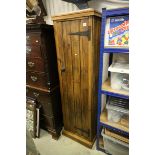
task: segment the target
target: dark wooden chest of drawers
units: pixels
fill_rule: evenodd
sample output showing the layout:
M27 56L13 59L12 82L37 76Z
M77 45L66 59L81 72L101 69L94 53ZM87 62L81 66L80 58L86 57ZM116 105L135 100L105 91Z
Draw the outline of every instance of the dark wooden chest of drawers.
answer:
M27 29L26 36L26 87L27 87L26 91L26 95L29 97L36 99L41 106L41 120L40 118L41 127L45 129L51 133L53 138L57 139L59 136L63 125L62 120L61 98L60 95L59 83L57 67L57 61L54 35L53 26L44 24L31 24L26 26L26 31Z

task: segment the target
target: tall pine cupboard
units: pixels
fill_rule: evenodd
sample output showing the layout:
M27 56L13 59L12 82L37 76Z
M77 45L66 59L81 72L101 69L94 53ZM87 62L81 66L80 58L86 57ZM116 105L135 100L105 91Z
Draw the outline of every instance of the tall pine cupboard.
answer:
M57 16L52 17L54 24L54 29L56 42L58 67L60 84L61 95L62 103L64 127L63 134L69 137L90 148L91 148L94 142L96 137L97 121L97 96L99 61L100 30L101 26L101 14L93 9L87 9L66 14L62 14Z

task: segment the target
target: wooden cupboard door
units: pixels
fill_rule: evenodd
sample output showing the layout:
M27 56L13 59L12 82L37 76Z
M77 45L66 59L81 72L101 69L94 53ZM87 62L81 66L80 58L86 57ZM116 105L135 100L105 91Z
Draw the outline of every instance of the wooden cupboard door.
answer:
M62 41L63 43L61 57L62 62L61 63L61 67L62 85L62 89L63 96L62 100L64 101L64 128L69 131L74 132L74 125L75 121L74 116L75 116L74 107L74 101L73 78L73 74L72 76L73 71L72 60L73 62L72 55L71 39L70 36L67 34L70 33L70 22L63 22L62 25Z
M89 44L89 40L88 42L89 36L83 36L83 34L81 35L71 35L72 56L73 60L72 62L73 70L73 87L74 97L75 117L75 122L74 126L75 132L84 137L89 138L90 136L90 115L88 99L88 64ZM80 33L88 31L89 27L89 22L88 18L84 18L84 19L73 21L70 22L71 28L71 33L73 33L80 32Z
M90 126L91 128L90 121L91 117L90 116L91 111L90 108L90 104L88 101L88 82L89 78L88 73L88 64L89 66L88 58L89 50L90 38L81 32L88 31L89 27L89 18L85 18L81 19L73 20L61 22L56 23L55 31L57 38L57 55L58 59L59 75L61 88L62 102L64 125L65 130L67 130L77 134L90 140Z

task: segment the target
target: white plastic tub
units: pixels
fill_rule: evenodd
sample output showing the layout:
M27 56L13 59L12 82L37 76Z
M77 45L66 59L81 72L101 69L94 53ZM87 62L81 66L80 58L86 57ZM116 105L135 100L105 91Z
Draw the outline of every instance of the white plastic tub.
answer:
M102 133L104 144L104 149L110 153L110 154L115 155L129 155L129 145L126 143L111 137L104 134L103 135L103 131Z
M128 110L126 110L119 108L111 106L107 104L106 107L108 114L108 121L115 122L116 123L122 120L121 119L121 118L129 115L127 114L129 113Z
M106 105L107 112L108 116L108 121L114 122L118 123L117 122L121 121L121 118L129 115L129 110L124 108L118 107L120 106L115 106L109 103L111 102L109 99Z
M110 70L111 74L111 87L114 89L119 90L123 89L128 91L129 89L129 64L121 63L113 63L108 69L109 72Z

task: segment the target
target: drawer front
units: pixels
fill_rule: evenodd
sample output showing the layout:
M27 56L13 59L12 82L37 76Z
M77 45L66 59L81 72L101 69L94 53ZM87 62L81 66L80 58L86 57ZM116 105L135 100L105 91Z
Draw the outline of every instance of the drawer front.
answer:
M26 44L29 45L41 45L41 34L39 33L27 33L26 36Z
M27 58L26 61L26 70L36 71L41 72L45 72L44 64L44 60L40 58Z
M50 87L49 86L50 84L47 79L47 74L43 73L28 71L27 70L26 77L26 83L29 85L45 89L49 89Z
M41 58L42 57L42 53L41 46L33 46L27 45L26 48L26 56L29 57L40 57Z
M47 93L41 92L37 90L28 88L26 88L26 95L29 97L36 99L39 104L41 105L41 110L40 108L41 114L46 115L50 117L53 116L52 100L51 95Z
M39 116L41 117L40 121L41 119L40 123L41 127L49 129L47 128L51 129L54 129L55 127L54 121L54 117L50 117L43 115Z

